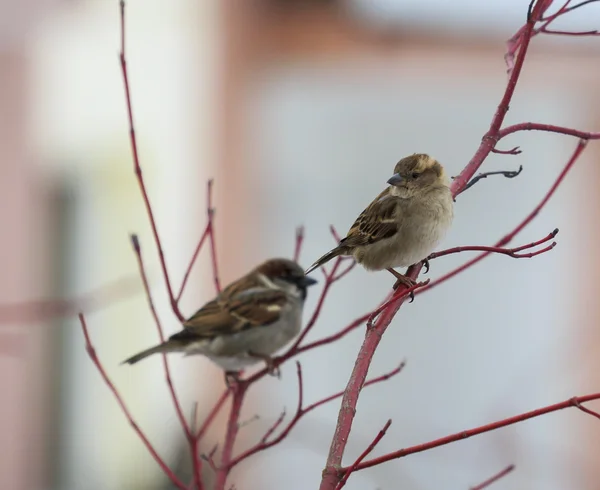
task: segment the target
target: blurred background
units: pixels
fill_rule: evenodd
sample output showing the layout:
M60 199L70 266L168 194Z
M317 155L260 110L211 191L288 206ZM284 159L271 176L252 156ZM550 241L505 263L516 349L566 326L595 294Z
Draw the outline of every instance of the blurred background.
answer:
M524 23L528 0L303 0L129 0L127 6L128 61L140 156L173 282L178 286L205 223L206 180L214 176L219 265L225 284L269 256L292 256L295 226L307 226L301 261L305 267L333 245L329 224L344 232L367 203L383 188L397 159L414 152L430 152L455 176L473 155L502 95L506 83L505 42ZM80 298L73 308L85 307L91 335L104 366L157 450L184 477L189 470L183 437L169 398L159 356L131 368L118 362L157 340L127 236L138 232L163 326L168 334L180 328L170 309L132 164L119 62L119 13L117 1L51 0L3 1L0 19L0 275L0 475L3 489L103 490L171 488L129 425L86 355L77 320L33 300ZM363 392L345 459L349 465L390 417L394 424L374 454L415 444L600 389L598 278L600 147L592 142L555 197L515 243L528 243L559 227L558 248L531 261L493 257L404 307L387 332L371 368L372 376L391 370L404 358L409 363L401 375ZM350 478L347 489L468 489L513 462L517 470L493 487L501 489L597 489L600 423L573 408L361 472ZM544 195L577 144L574 139L553 134L519 133L499 143L501 148L522 147L520 156L490 155L484 170L525 168L518 179L488 178L457 200L455 225L442 246L490 245L516 225ZM533 121L600 131L600 39L540 36L534 40L506 123ZM340 404L336 401L308 415L279 447L260 454L236 469L230 480L238 489L317 488ZM311 338L331 334L378 304L392 286L390 276L357 269L334 290ZM340 342L302 357L307 403L343 389L363 336L360 329ZM242 428L237 449L252 444L276 419L285 405L290 413L296 402L295 369L284 365L281 381L269 378L252 390L242 418L261 417ZM174 354L170 363L186 414L198 400L200 421L224 387L222 374L205 359L184 359ZM201 256L183 300L182 311L187 316L215 294L206 250ZM581 8L554 27L567 30L597 29L600 3ZM467 259L465 254L433 261L429 276L434 279ZM205 452L221 439L222 417L206 441ZM314 290L307 305L307 318L320 291Z

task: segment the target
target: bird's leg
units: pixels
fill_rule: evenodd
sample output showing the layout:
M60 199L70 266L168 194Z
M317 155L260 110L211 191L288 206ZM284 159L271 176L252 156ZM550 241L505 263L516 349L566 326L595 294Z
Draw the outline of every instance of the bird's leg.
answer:
M414 280L407 276L402 274L391 268L385 269L390 272L397 280L392 289L397 289L400 285L404 285L407 288L413 287L417 284Z
M424 274L426 274L428 273L430 268L430 264L428 258L426 258L421 261L422 264L425 269Z
M226 371L225 374L225 383L228 389L232 389L240 380L239 379L240 372L236 371Z
M265 363L269 374L278 378L280 378L280 371L279 367L275 366L274 361L272 357L265 354L256 353L248 350L248 356L256 358L263 360Z
M412 287L418 284L414 280L409 277L398 272L391 268L385 269L390 272L397 279L393 286L394 291L401 285L405 286L407 289ZM410 294L410 302L414 301L414 294L412 291Z

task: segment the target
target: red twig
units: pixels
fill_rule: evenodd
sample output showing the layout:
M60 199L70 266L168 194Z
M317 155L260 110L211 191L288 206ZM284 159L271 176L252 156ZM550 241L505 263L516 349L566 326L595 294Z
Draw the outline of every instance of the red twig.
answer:
M205 241L209 235L210 229L210 224L207 224L201 237L194 252L187 269L184 275L180 289L176 297L176 301L179 303L183 293L193 266L196 260L199 253L203 246Z
M291 431L300 420L308 413L323 405L341 397L345 391L341 391L322 399L303 408L303 383L301 367L297 362L297 372L299 392L298 397L298 404L294 416L282 431L274 439L268 440L266 439L275 431L276 427L263 437L259 443L245 451L229 463L233 467L249 457L259 452L269 448L281 442ZM389 379L402 371L406 363L403 361L398 367L389 372L366 381L364 387L379 383ZM281 423L278 419L275 424L278 427Z
M368 456L379 442L385 435L389 427L390 427L393 420L389 419L384 426L369 445L348 469L339 483L336 487L336 490L343 488L348 479L354 470L360 463L365 458Z
M517 155L522 153L522 151L519 146L518 146L508 150L501 150L494 148L491 151L492 153L508 155Z
M580 36L599 36L600 34L597 30L583 31L576 31L574 32L570 31L554 30L543 28L539 31L546 34L558 35L573 36L577 37Z
M600 419L600 414L597 412L587 408L582 405L581 404L577 398L573 398L572 401L574 406L585 413L589 414L598 419Z
M570 407L578 407L583 403L600 399L600 393L571 398L562 402L527 412L508 418L475 428L463 431L438 439L432 441L396 451L387 454L361 463L354 469L357 471L377 465L387 461L396 459L445 445L457 441L465 439L524 421L533 418ZM342 468L339 473L343 475L349 468Z
M213 182L211 178L208 183L208 222L207 226L209 230L208 234L209 238L213 278L217 295L222 291L219 277L219 272L215 240L214 219L215 210L212 206L212 190Z
M524 250L530 249L547 242L551 240L557 235L559 230L556 229L541 239L528 244L513 248L509 248L482 246L461 246L448 249L433 253L427 259L430 260L452 254L468 251L482 251L499 254L506 255L513 258L531 258L553 249L557 242L553 242L549 245L537 251L528 253L520 253Z
M213 181L211 178L207 183L207 224L203 233L197 245L184 276L184 277L175 301L179 302L183 293L192 269L203 246L207 238L211 239L211 237L214 232L213 224L214 210L212 200L212 195ZM211 257L214 277L218 277L217 264L214 252L214 242L211 242ZM215 284L218 284L218 280L216 280Z
M91 342L86 322L83 314L79 313L79 319L85 340L85 345L88 355L100 374L107 386L113 394L122 411L133 429L138 435L158 465L173 484L178 488L182 490L186 490L187 487L181 482L169 467L158 454L144 433L135 421L124 402L121 396L106 373L99 359Z
M207 416L205 420L198 430L194 437L196 441L196 445L200 441L212 423L224 404L230 393L230 389L226 389L222 394L213 407Z
M121 31L121 43L120 62L125 91L130 137L130 142L133 156L134 170L146 209L150 223L155 243L158 251L160 263L172 310L182 323L184 318L180 311L174 295L173 290L169 276L165 257L151 205L142 174L140 163L134 124L131 98L125 51L125 1L121 0L120 5Z
M498 140L499 140L513 133L523 131L541 131L562 134L575 137L586 140L593 140L600 139L600 132L587 132L565 127L547 124L529 122L525 122L505 127L498 132Z
M310 319L307 324L292 346L292 349L296 348L304 339L314 326L320 314L331 287L337 279L334 278L343 258L338 257L335 261L330 273L324 272L325 282L316 306Z
M153 301L142 256L140 243L137 235L133 234L131 237L131 241L136 257L140 274L143 284L149 308L153 317L161 343L165 341L164 332ZM177 414L179 420L187 439L191 442L192 435L175 391L170 372L170 368L166 354L162 353L163 364L164 368L167 385Z
M515 469L515 465L511 464L495 475L491 477L483 482L471 488L470 490L483 490L488 487L492 484L498 481L503 478L510 473Z
M305 231L304 226L300 226L296 228L295 240L295 244L293 258L294 262L299 262L301 250L303 244Z
M220 464L216 472L215 486L215 490L225 490L228 475L232 467L232 458L234 446L240 426L239 420L243 403L249 384L246 382L236 382L231 386L232 394L232 402L228 419L227 426Z
M189 446L192 459L192 467L194 475L194 481L198 489L202 489L201 470L201 462L197 450L196 442L194 438L193 432L186 420L171 377L170 368L166 353L161 353L165 375L165 378L175 410ZM135 253L149 308L153 317L161 343L165 341L164 332L153 301L142 256L140 243L137 235L133 234L131 238L132 245Z
M283 422L285 418L286 414L286 412L285 408L283 409L280 415L272 425L265 433L261 439L259 444L263 444L266 443L269 438L279 427Z

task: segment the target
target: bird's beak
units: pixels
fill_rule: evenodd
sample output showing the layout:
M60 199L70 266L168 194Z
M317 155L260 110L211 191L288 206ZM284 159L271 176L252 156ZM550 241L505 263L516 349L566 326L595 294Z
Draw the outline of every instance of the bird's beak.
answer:
M399 173L395 173L387 182L387 183L393 186L397 186L401 184L404 180L400 174Z
M304 276L298 283L299 286L307 287L313 285L317 283L318 281L310 277L306 276Z

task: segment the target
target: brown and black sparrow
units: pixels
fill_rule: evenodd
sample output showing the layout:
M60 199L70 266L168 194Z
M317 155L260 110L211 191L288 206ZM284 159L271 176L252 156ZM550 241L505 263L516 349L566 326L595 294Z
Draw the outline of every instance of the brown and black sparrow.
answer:
M308 287L317 282L313 279L306 277L298 264L288 259L271 259L261 264L244 276L229 285L213 300L209 302L183 323L183 330L173 335L163 343L143 351L127 359L124 363L133 364L155 353L170 352L182 352L186 355L199 354L206 356L229 373L237 372L262 360L272 369L271 357L297 335L301 328L302 313Z
M414 154L399 160L394 169L394 174L387 182L389 186L361 213L339 245L316 261L306 272L307 274L337 256L351 256L367 270L387 270L397 278L394 288L401 284L410 287L415 284L413 280L393 269L397 267L407 267L426 259L445 234L453 220L453 200L449 186L449 181L442 166L438 161L426 154Z

